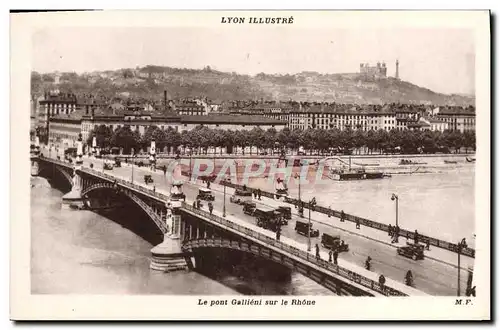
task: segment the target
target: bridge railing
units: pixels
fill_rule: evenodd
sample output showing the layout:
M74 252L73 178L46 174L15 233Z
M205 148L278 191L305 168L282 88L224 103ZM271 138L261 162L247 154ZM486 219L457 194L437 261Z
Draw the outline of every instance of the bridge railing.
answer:
M276 240L271 237L255 231L247 227L238 224L221 217L193 207L183 202L183 208L201 216L208 218L212 221L216 222L245 234L258 240L280 249L286 252L308 261L321 268L326 269L333 273L350 280L365 287L383 294L387 296L408 296L403 292L385 285L380 285L380 283L342 267L317 258L313 255L307 252L287 244Z
M120 178L95 170L88 168L82 168L81 171L98 177L103 178L112 182L115 182L120 185L143 193L147 195L152 196L156 198L165 202L169 200L169 196L159 192L154 191L150 188L145 188L140 185L132 183Z

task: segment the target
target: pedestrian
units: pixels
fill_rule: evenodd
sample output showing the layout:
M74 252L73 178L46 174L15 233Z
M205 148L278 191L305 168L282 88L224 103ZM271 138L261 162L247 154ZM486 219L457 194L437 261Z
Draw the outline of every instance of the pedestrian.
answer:
M408 242L409 238L409 233L407 230L406 235L406 239Z
M207 180L206 183L207 181L207 187L209 190L210 186L210 181Z
M393 235L392 236L393 233L393 229L392 225L389 225L388 228L388 235L392 237Z
M419 239L419 235L417 230L415 230L414 234L414 238L415 244L418 244Z
M246 191L247 189L247 187L244 183L243 187L243 191Z
M331 208L329 205L328 218L331 218L331 212L332 214Z
M276 240L279 241L280 239L281 232L281 228L279 227L278 226L276 233Z
M209 211L211 215L213 211L213 207L214 208L212 203L210 201L208 204Z
M166 165L163 165L163 170L165 176L166 174L167 169Z
M262 190L258 189L258 199L261 200L261 191Z
M153 187L153 191L154 193L156 189L154 185Z
M330 249L329 253L329 257L328 262L331 263L332 262L333 250L333 249L334 248Z
M193 206L192 204L193 208L197 208L197 204L196 201L193 201Z
M254 194L254 198L257 199L257 192L255 191L252 193Z
M360 223L359 218L356 218L356 229L360 229Z
M315 245L316 253L316 259L318 259L319 261L320 257L320 252L319 245L317 244Z
M341 212L340 222L344 222L345 220L345 214L343 210Z
M333 253L334 263L336 266L338 263L338 255L339 253L337 249L335 249Z
M382 288L385 284L386 280L384 275L380 275L379 278L379 283L381 286Z
M426 249L429 250L430 250L430 241L428 238L426 241Z

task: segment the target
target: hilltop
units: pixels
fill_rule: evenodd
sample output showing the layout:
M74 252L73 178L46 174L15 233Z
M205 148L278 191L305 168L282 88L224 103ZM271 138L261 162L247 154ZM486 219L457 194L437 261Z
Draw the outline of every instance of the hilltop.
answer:
M60 73L58 88L62 91L71 91L76 94L87 94L102 95L109 99L123 96L159 102L163 96L163 91L167 90L169 99L196 97L206 97L212 100L221 102L227 100L254 100L263 98L267 100L286 101L291 99L297 101L321 101L342 103L377 104L394 102L460 105L474 105L475 101L474 96L440 94L408 82L391 78L375 79L357 74L323 74L315 72L303 72L291 75L266 74L262 73L252 76L214 70L207 66L203 70L173 68L158 66L148 66L141 68L94 72L80 74L72 73ZM32 71L31 81L32 93L39 95L45 91L54 88L56 73L40 74Z

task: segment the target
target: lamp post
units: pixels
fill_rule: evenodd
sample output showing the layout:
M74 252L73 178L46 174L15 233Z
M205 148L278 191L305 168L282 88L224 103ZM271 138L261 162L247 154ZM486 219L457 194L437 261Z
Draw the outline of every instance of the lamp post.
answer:
M133 183L134 166L134 155L132 155L132 162L131 167L132 165L131 179L131 183Z
M311 230L311 210L316 204L316 199L313 197L309 202L309 210L308 229L308 240L307 251L310 252L311 250L311 236L310 238Z
M399 199L398 195L397 195L393 193L391 199L391 200L396 202L396 227L398 227L398 203Z
M461 295L460 290L461 285L460 282L460 257L462 249L467 247L466 240L464 237L458 244L457 246L458 262L458 271L457 290L457 296L459 296Z

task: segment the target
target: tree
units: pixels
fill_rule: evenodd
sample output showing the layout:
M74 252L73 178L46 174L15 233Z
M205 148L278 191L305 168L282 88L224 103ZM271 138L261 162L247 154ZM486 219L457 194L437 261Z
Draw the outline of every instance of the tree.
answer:
M141 138L137 131L133 132L129 125L125 125L116 129L113 134L111 140L111 144L118 147L123 148L124 153L129 153L133 147L135 151L140 146Z
M102 148L107 148L112 146L112 141L113 131L111 127L109 126L103 125L99 125L98 127L92 130L91 131L87 140L87 145L92 146L93 141L93 137L96 137L96 146Z

